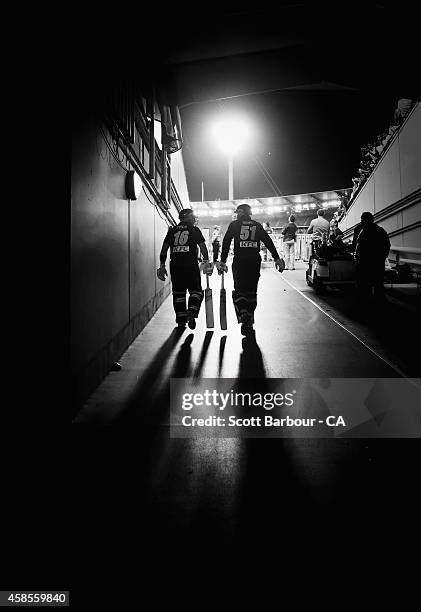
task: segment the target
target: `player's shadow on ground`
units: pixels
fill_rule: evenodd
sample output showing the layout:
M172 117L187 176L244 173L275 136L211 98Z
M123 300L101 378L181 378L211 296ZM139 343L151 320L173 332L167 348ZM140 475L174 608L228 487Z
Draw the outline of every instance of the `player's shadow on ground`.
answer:
M167 341L158 351L151 364L143 375L124 407L122 415L116 424L124 428L136 425L133 431L139 432L139 426L145 427L149 435L153 435L163 423L169 420L170 402L170 382L172 378L179 378L200 377L214 331L207 331L196 368L192 372L191 353L191 345L194 338L194 333L188 334L181 345L174 359L172 367L168 374L163 375L162 370L168 360L183 332L179 330L174 330Z
M240 379L256 378L261 379L266 378L266 371L262 353L259 346L256 341L255 336L254 335L249 338L243 338L242 343L243 350L240 355L239 368L237 378Z
M212 337L214 332L210 330L206 331L206 332L200 355L198 361L197 365L194 371L193 378L197 379L200 377L206 357Z
M222 368L224 356L225 348L226 344L227 336L223 336L220 340L219 354L218 359L218 377L222 376L221 375Z
M134 422L139 423L148 421L162 398L163 390L171 377L182 377L186 376L190 366L191 354L191 343L193 339L193 334L189 334L181 345L176 357L169 377L163 377L163 369L173 353L182 335L184 330L177 328L172 331L169 337L156 352L150 364L139 380L123 407L120 415L115 424L119 426L125 426Z

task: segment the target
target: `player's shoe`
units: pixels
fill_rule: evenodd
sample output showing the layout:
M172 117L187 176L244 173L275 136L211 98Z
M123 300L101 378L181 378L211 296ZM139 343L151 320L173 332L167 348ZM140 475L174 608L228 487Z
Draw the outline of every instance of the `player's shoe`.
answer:
M178 329L185 329L186 327L186 322L184 321L176 321Z
M194 329L196 328L196 321L193 314L190 314L188 318L188 323L187 323L189 328L193 330Z

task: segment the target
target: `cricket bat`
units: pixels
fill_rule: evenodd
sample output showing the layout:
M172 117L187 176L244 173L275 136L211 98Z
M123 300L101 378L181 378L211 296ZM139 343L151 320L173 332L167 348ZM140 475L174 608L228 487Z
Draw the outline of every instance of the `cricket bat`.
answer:
M212 295L212 290L209 286L209 277L206 273L206 279L207 287L205 290L205 298L206 320L207 328L214 328L213 300Z
M227 328L226 304L226 291L224 287L224 274L222 271L221 278L220 301L220 325L222 330L226 330Z

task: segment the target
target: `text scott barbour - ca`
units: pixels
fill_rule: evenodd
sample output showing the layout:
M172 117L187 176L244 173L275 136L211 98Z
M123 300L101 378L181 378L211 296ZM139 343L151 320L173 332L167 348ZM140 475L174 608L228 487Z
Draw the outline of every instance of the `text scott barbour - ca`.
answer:
M288 416L281 418L275 418L269 415L263 417L255 416L246 418L233 416L226 418L211 415L203 418L197 418L190 415L186 415L182 417L182 425L186 427L286 427L314 427L319 424L323 424L329 427L346 426L345 419L341 416L330 415L324 419L308 418L295 418Z

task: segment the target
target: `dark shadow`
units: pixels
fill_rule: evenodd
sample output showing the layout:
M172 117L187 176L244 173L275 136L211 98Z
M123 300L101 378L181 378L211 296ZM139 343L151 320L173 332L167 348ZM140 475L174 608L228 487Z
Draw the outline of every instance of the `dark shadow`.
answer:
M234 387L235 392L240 393L267 393L278 383L278 379L268 379L267 376L262 353L259 346L256 341L254 332L250 337L243 338L242 343L243 350L240 355L239 366L237 381ZM251 416L255 413L255 409L251 406L243 406L242 412L244 417Z
M247 338L243 338L242 343L243 351L240 356L239 367L239 371L237 377L239 379L257 378L259 379L266 378L266 373L262 353L257 342L254 334Z
M190 333L186 338L184 342L181 346L178 354L175 360L173 368L169 378L182 378L188 376L189 372L191 357L191 345L194 338L194 334Z
M218 377L220 376L222 368L223 360L224 355L227 336L223 336L220 341L219 355L218 362Z
M117 419L117 423L120 425L128 420L132 417L132 413L148 409L153 401L159 387L160 383L159 379L164 365L169 359L173 351L184 332L183 329L176 327L171 333L167 340L163 343L153 357L151 362L136 385L130 396L122 408L121 412Z
M210 330L206 331L206 332L203 344L197 365L194 372L193 377L197 378L200 376L206 357L212 337L214 332Z
M195 335L190 333L181 345L177 354L174 359L174 364L169 374L164 379L160 373L156 371L157 382L152 387L148 385L149 380L139 386L130 401L130 405L124 416L117 424L127 431L127 433L141 436L148 446L151 442L155 434L163 423L170 408L170 379L175 378L182 378L191 376L191 345Z
M169 359L173 350L177 344L184 332L182 328L175 327L168 338L157 351L153 357L151 362L141 378L134 391L136 394L138 387L146 387L155 381L158 372L160 372L163 366Z
M348 290L338 290L328 289L324 295L309 296L328 312L333 309L357 325L360 324L368 327L374 340L398 359L405 374L411 377L417 377L421 374L418 362L411 357L411 348L419 345L421 338L421 329L419 323L420 309L417 313L415 308L408 307L392 298L388 299L386 291L386 300L383 304L377 303L373 300L363 303L358 299L356 291Z

